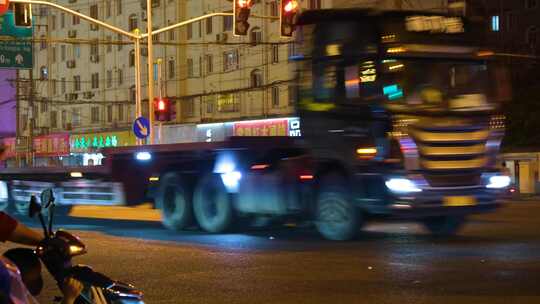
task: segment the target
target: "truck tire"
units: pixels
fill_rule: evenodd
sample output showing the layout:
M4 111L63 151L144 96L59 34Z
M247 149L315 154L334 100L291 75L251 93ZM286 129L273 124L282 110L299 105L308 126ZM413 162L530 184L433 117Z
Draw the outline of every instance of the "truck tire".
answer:
M466 222L466 218L463 216L441 216L437 217L430 217L423 220L422 223L431 234L431 235L439 237L447 237L455 235Z
M233 217L234 213L230 195L229 194L224 186L220 176L216 174L210 174L201 179L195 190L193 203L194 215L200 227L204 230L211 233L220 233L225 231L230 228L233 221Z
M165 227L172 230L182 230L190 225L192 221L192 205L182 179L178 173L167 173L161 178L157 193L155 198L157 207L161 210L162 218L162 222Z
M334 175L330 175L321 180L318 194L315 203L315 223L318 231L325 239L337 241L344 241L353 239L358 234L362 221L361 215L353 204L350 193L346 188L346 180L340 176Z

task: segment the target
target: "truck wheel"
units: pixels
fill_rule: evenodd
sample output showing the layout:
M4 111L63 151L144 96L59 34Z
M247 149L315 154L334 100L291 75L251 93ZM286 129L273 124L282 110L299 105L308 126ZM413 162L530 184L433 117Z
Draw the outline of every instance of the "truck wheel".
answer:
M442 237L446 237L455 235L464 224L466 220L464 216L441 216L437 217L433 217L427 218L422 221L423 224L432 235Z
M181 178L177 173L166 173L160 180L160 184L155 198L157 206L161 211L163 225L169 229L174 230L180 230L185 228L191 224L192 220L192 206Z
M233 208L230 197L219 175L212 174L205 177L200 181L195 191L193 205L195 217L198 223L203 230L212 233L220 233L230 228L233 220Z
M325 238L329 240L341 241L353 239L357 234L360 228L362 220L361 215L353 204L349 192L345 187L346 182L343 178L336 176L328 176L321 181L319 192L316 200L315 213L315 222L318 232Z

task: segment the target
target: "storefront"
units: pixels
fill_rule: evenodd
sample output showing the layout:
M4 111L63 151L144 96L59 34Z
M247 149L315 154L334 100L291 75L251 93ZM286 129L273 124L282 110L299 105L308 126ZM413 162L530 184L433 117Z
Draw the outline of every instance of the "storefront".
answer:
M511 178L516 189L519 193L527 195L532 195L540 193L540 178L539 174L540 170L540 153L531 152L529 153L506 153L502 155L503 164Z
M47 135L39 136L33 138L33 165L37 167L48 166L60 166L63 164L64 158L68 157L70 152L69 135L68 133L56 133ZM21 165L24 163L31 163L27 160L32 157L31 153L26 152L27 148L26 146L17 145L16 139L13 137L9 138L4 138L3 142L6 148L5 158L7 167L15 167Z
M79 134L72 134L69 141L70 151L70 158L64 162L64 165L75 166L79 166L100 165L103 158L103 156L100 152L101 149L106 148L129 146L136 145L136 138L132 131L115 131L111 132L102 132Z

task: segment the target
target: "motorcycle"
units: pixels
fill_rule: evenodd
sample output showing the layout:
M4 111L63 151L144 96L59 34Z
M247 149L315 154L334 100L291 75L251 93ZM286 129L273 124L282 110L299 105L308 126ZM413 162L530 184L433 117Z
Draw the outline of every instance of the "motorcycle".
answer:
M72 277L83 284L83 290L75 303L80 304L144 304L143 299L143 293L136 289L132 285L113 280L105 275L95 271L91 267L84 265L72 265L72 258L87 253L85 244L76 236L63 230L53 231L53 222L54 216L55 200L52 189L46 189L40 195L41 205L37 203L36 197L32 196L30 200L29 215L32 219L37 215L43 229L44 235L44 239L35 251L37 255L50 273L59 285L68 277ZM46 224L43 213L44 209L48 214L48 227ZM61 297L55 297L56 302L61 301Z

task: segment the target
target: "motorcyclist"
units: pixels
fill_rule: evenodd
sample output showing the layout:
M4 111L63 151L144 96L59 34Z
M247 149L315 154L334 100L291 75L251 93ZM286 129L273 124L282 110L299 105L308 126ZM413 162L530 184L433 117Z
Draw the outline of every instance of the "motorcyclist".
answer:
M8 299L5 303L37 303L31 295L35 296L40 292L43 284L41 273L41 264L38 258L32 249L20 248L8 250L0 260L0 304L4 303L5 299ZM40 234L24 225L3 212L0 212L0 241L4 242L9 241L25 245L36 246L41 242L43 238ZM82 284L73 278L68 278L61 286L63 297L62 304L72 304L78 296L82 290ZM18 292L13 293L14 289Z

